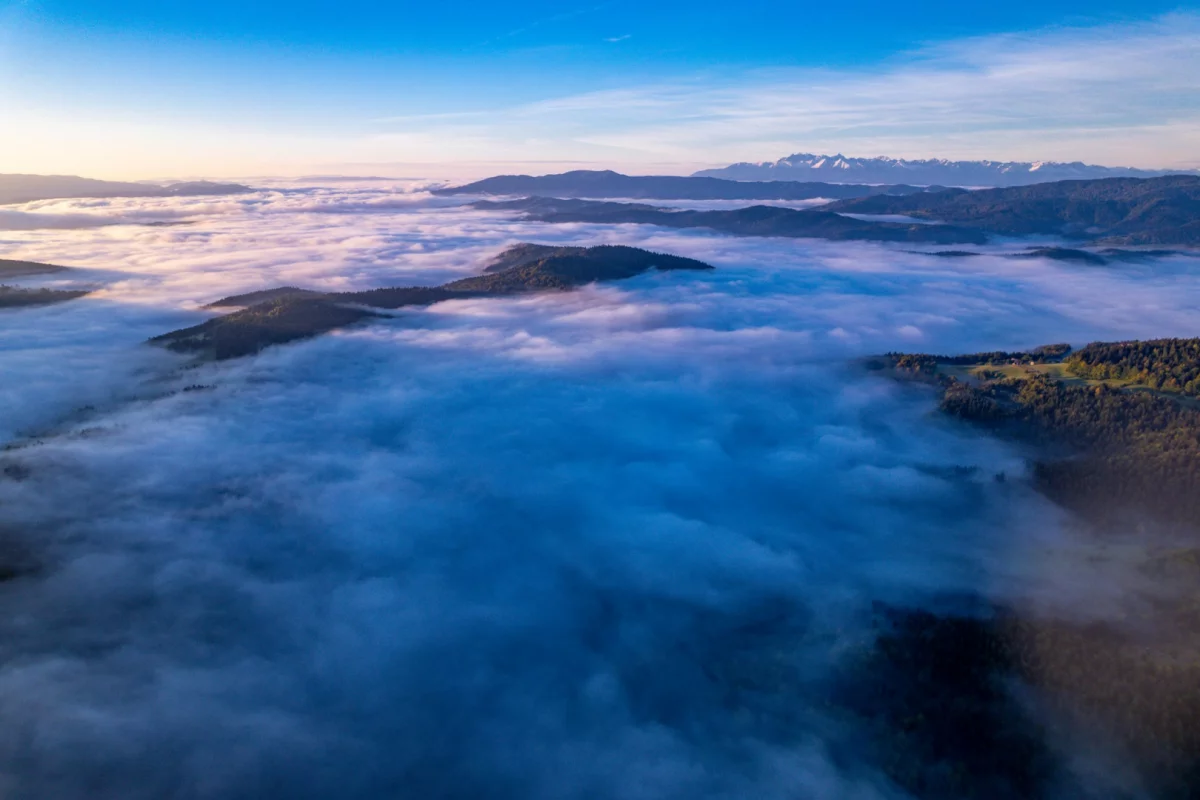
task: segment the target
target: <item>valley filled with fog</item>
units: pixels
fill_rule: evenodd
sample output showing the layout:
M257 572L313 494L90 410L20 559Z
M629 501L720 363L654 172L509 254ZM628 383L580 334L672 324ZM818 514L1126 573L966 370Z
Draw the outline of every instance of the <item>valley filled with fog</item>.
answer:
M0 254L77 269L20 281L21 286L94 288L71 303L0 311L0 554L17 577L1 583L0 782L30 797L369 797L656 798L794 797L798 780L813 798L904 797L866 750L866 725L829 699L857 653L871 646L876 604L925 609L965 596L1085 622L1112 616L1145 587L1121 550L1098 548L1078 520L1033 490L1023 447L938 414L935 391L867 371L862 358L891 351L954 353L1194 335L1200 260L1179 254L1101 266L1035 257L1009 259L1031 242L999 239L968 259L925 255L912 245L729 236L697 229L525 221L513 212L471 208L472 197L434 196L421 181L258 181L265 188L234 196L42 201L0 209ZM476 274L505 247L522 242L569 245L622 244L707 261L713 272L656 272L567 292L450 300L216 364L147 345L147 339L215 316L202 306L224 296L282 286L346 293L388 286L432 286ZM1094 743L1071 737L1051 743L1068 765L1063 788L1124 786L1128 776L1088 759ZM744 201L672 201L674 208L739 208Z

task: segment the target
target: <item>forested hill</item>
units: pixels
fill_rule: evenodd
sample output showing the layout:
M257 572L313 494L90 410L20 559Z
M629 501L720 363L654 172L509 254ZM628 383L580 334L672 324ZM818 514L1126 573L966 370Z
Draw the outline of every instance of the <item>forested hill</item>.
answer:
M1105 244L1144 245L1200 245L1200 176L1170 176L1150 179L1115 178L1090 181L1066 181L1011 188L976 190L949 189L900 197L877 196L841 201L825 208L842 213L873 214L899 214L949 223L1005 235L1064 235Z
M1148 342L1095 343L1068 355L1061 344L1025 353L1000 353L950 357L919 354L889 354L881 363L906 374L937 382L942 388L941 408L948 413L1037 443L1072 447L1070 457L1045 460L1037 464L1037 480L1049 496L1093 519L1117 519L1131 514L1190 529L1200 544L1200 408L1184 396L1200 390L1200 340L1165 339Z
M521 244L507 250L490 263L483 274L451 282L437 287L388 287L352 293L320 293L296 287L280 287L223 298L210 304L209 308L244 307L239 311L215 318L196 326L158 336L152 341L179 352L201 353L217 359L234 358L259 352L262 348L314 336L380 315L377 311L428 305L446 300L479 297L496 297L538 291L563 291L595 282L627 279L651 270L668 271L705 271L714 267L696 260L624 246L605 245L588 248Z
M818 209L798 210L774 206L759 205L733 210L712 211L672 210L641 204L534 197L511 201L480 201L474 204L476 208L522 211L528 219L556 223L651 224L674 228L704 228L741 236L762 236L940 244L983 244L988 236L981 231L953 225L935 225L861 220Z
M54 304L80 298L90 293L91 289L71 288L26 288L5 284L3 280L24 278L71 272L70 268L61 266L20 260L0 259L0 309L10 309Z
M7 309L56 304L83 297L90 293L88 289L65 290L42 288L27 289L0 284L0 309Z
M1191 396L1200 396L1200 338L1194 338L1108 343L1094 343L1072 354L1065 364L1071 375L1094 380L1117 380L1169 392L1178 392Z
M962 726L946 727L948 722L990 714L1019 723L1023 705L989 694L986 687L1017 680L1046 699L1049 711L1016 740L1026 755L1000 764L999 777L1029 780L1045 762L1033 761L1043 724L1074 725L1118 748L1142 783L1135 797L1192 798L1200 776L1200 407L1172 387L1188 392L1200 359L1200 339L1097 343L1069 355L1059 346L1025 352L946 357L921 354L890 354L871 363L901 376L938 385L942 412L1034 445L1033 484L1048 497L1076 513L1087 524L1069 529L1093 537L1076 542L1081 554L1038 553L1039 569L1064 569L1065 581L1074 581L1075 558L1103 566L1120 610L1103 621L1080 621L1030 607L997 609L963 615L900 612L885 630L868 675L913 664L917 674L963 675L966 664L975 694L957 693L947 702L937 701L938 680L917 686L928 690L875 704L899 719L901 749L924 743L950 753L979 754L960 740ZM1125 382L1130 378L1162 385L1159 391L1133 387ZM1024 791L990 796L1056 796L1055 792ZM995 767L994 747L989 749L984 764Z
M832 200L864 197L877 194L903 195L926 191L922 188L905 185L863 185L786 181L745 182L703 177L654 176L629 176L611 171L579 171L541 176L515 175L497 176L465 185L435 190L433 194L444 195L475 194L505 196L537 195L565 198L597 198L727 200L790 200L797 201L823 198Z

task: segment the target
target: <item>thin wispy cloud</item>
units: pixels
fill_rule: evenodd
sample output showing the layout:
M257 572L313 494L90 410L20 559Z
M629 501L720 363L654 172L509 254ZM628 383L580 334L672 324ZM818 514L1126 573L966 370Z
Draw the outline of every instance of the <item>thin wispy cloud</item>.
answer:
M453 143L481 137L492 148L517 155L530 131L537 131L539 146L590 154L598 159L704 161L778 157L799 149L852 151L859 154L936 155L969 157L1083 159L1141 166L1185 165L1200 147L1200 96L1193 90L1200 77L1200 19L1182 13L1146 23L972 38L922 49L872 69L751 71L733 79L711 75L548 99L490 113L485 124L442 127L438 139ZM419 137L433 132L413 124L393 137Z
M606 2L584 8L567 11L536 19L526 24L479 43L477 47L517 37L539 28L605 10L617 4L621 0L610 0Z
M1179 13L1149 21L975 37L926 47L873 65L839 69L715 70L674 76L597 91L548 95L536 100L497 105L493 98L460 98L428 111L402 100L379 98L367 114L342 116L320 132L300 126L275 127L256 118L213 119L181 128L167 118L139 120L123 115L94 117L85 130L53 108L36 109L0 80L0 96L13 123L0 128L0 151L20 160L17 171L86 172L136 164L135 174L150 177L177 174L307 174L332 164L427 164L415 174L446 174L439 164L487 163L483 171L505 170L503 165L532 162L589 162L619 169L685 171L737 161L774 159L798 151L840 151L855 155L1061 160L1148 167L1195 167L1200 134L1200 15ZM607 8L603 5L567 13L584 14Z

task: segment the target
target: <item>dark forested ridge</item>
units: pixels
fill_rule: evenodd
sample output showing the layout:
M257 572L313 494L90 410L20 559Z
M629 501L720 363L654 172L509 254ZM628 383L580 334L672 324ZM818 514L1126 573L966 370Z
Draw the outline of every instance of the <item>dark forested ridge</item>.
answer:
M1088 181L1065 181L1010 188L979 190L950 189L899 197L877 196L841 201L826 208L836 212L866 214L900 214L940 221L1004 235L1062 235L1109 244L1136 245L1200 245L1200 176L1170 176L1150 179L1117 178Z
M850 676L854 685L841 703L878 724L881 759L890 775L919 797L1059 797L1053 788L1064 765L1049 758L1043 742L1079 736L1113 751L1109 757L1131 766L1141 785L1127 796L1180 799L1200 797L1200 408L1182 396L1200 361L1200 339L1092 344L1071 354L1060 345L1018 353L996 352L952 357L894 353L871 363L940 387L942 412L1032 444L1039 454L1032 466L1035 487L1088 522L1097 542L1096 558L1119 558L1131 575L1120 614L1107 621L1084 623L1039 612L998 607L982 599L969 613L886 608L879 639L868 647ZM1002 687L1015 681L1034 692L1046 712L1030 718L1027 704ZM1111 555L1105 541L1127 541L1135 533L1144 547ZM1174 390L1175 394L1122 387L1129 377Z
M1010 257L1019 258L1038 258L1100 266L1109 263L1106 258L1096 253L1072 248L1054 247L1039 247L1030 249L1022 253L1014 254Z
M151 341L163 344L175 351L205 353L217 359L228 359L253 354L268 346L290 342L344 327L377 315L367 310L336 302L323 296L311 297L295 297L268 301L237 312L210 320L200 325L156 337Z
M1043 798L1058 769L1041 726L1012 698L1004 679L1017 672L1022 652L993 611L980 602L963 609L952 607L942 614L880 605L874 610L876 638L859 652L852 652L834 682L831 693L835 706L848 710L865 723L870 734L867 754L895 782L921 800Z
M674 228L706 228L735 235L942 244L984 244L988 237L982 232L952 225L933 225L861 220L822 210L798 210L766 205L723 211L670 210L639 204L533 197L514 201L481 201L473 205L478 208L522 211L528 219L554 223L651 224Z
M1200 649L1197 644L1200 567L1196 551L1177 552L1144 566L1147 578L1191 586L1141 622L1158 627L1161 637L1149 642L1129 634L1127 624L1087 624L1024 613L977 598L953 598L937 611L879 605L876 611L878 638L848 659L833 690L834 703L869 724L871 756L892 779L921 800L1063 798L1071 765L1062 758L1061 742L1075 739L1138 776L1139 791L1072 795L1083 797L1135 797L1159 800L1192 800L1200 787Z
M89 294L90 290L71 289L25 288L0 283L0 309L39 306L69 301ZM28 261L0 259L0 280L39 276L68 272L70 268L61 266Z
M44 288L28 289L0 284L0 309L36 306L53 304L63 302L82 297L90 293L88 290L57 290Z
M319 296L323 293L287 286L225 297L206 305L205 308L247 307L271 301L282 300L310 296Z
M712 270L711 266L697 260L618 245L603 245L589 248L567 247L544 249L540 246L518 245L491 264L484 275L463 279L446 284L442 288L450 291L486 294L504 294L533 290L566 289L594 282L627 279L652 269L663 271L697 271Z
M706 178L633 177L614 173L584 171L548 176L503 176L436 192L446 194L531 195L519 200L478 202L475 207L520 210L532 219L550 222L642 223L681 228L704 227L737 235L938 243L984 243L987 234L1064 236L1101 245L1145 246L1150 245L1194 246L1200 244L1200 175L1179 175L1144 179L1132 178L1062 181L1007 188L977 190L888 186L877 187L779 182L747 183ZM800 210L766 206L710 211L665 209L643 204L579 199L604 197L771 200L830 198L836 201L819 209ZM1028 255L1097 264L1147 255L1111 248L1101 253L1049 246ZM945 223L937 226L849 217L844 214L906 216Z
M1000 253L963 250L919 251L907 251L916 254L944 258L972 258L986 255L1014 259L1029 259L1040 258L1091 266L1106 266L1115 263L1137 263L1172 256L1198 256L1198 252L1187 250L1105 248L1087 250L1057 246L1029 247L1021 252Z
M444 195L476 194L491 195L533 195L572 198L687 199L694 200L775 200L848 199L880 194L900 195L926 191L922 188L904 185L878 185L783 181L745 182L706 177L652 176L630 176L611 171L578 170L560 174L540 176L518 175L497 176L465 185L435 190L433 194Z
M588 248L522 244L505 251L493 261L482 275L457 280L438 287L392 287L351 293L321 293L294 287L283 287L227 297L210 304L210 308L247 306L241 310L192 327L159 336L151 340L180 352L200 352L222 360L256 353L264 347L314 336L379 315L374 310L428 305L450 299L501 296L537 291L562 291L594 282L627 279L648 271L711 270L712 266L696 260L624 246L605 245Z

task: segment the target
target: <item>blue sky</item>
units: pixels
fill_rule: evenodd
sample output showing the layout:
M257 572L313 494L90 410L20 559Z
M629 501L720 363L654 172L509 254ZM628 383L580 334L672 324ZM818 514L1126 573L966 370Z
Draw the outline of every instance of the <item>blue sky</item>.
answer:
M1195 7L1156 0L1051 0L1004 3L789 2L550 2L332 3L0 0L0 99L21 131L0 129L0 171L78 171L148 175L393 168L448 164L485 171L493 165L576 162L675 172L728 161L776 158L800 150L841 150L847 153L1010 158L1079 158L1145 165L1184 165L1195 140L1197 64ZM1085 109L1068 93L1061 102L1046 92L1058 85L1064 93L1086 91L1109 101ZM966 82L982 79L988 112L973 106ZM1131 75L1115 75L1101 54L1113 47ZM1013 80L1046 69L1044 81ZM1041 120L1031 107L1035 97L1045 104ZM831 118L831 97L843 106ZM771 117L772 96L783 114ZM1162 76L1146 69L1161 62Z

